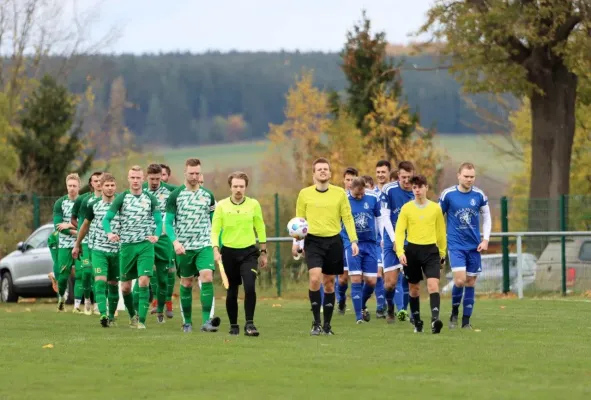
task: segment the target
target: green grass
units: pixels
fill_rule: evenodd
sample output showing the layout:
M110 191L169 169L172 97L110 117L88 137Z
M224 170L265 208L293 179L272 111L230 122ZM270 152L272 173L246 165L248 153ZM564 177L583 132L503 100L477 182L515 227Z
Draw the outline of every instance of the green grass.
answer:
M192 147L177 149L163 148L153 150L156 156L170 164L174 172L182 170L185 160L190 157L196 157L201 159L205 167L205 171L211 171L217 169L235 169L257 167L264 157L268 145L267 141L257 141ZM454 163L458 164L465 161L470 160L478 165L480 171L502 181L507 180L520 164L509 157L500 155L490 142L504 147L503 137L487 135L442 135L437 136L437 143L443 148Z
M117 328L101 329L97 317L54 313L54 305L0 305L0 343L1 399L149 398L168 399L194 398L249 399L363 398L371 399L387 397L406 398L536 399L588 399L591 393L589 302L582 301L502 300L477 300L474 324L482 331L444 330L441 335L414 334L408 322L389 326L382 320L356 326L351 314L334 317L333 327L336 337L310 337L308 333L311 318L307 301L269 299L260 301L257 308L257 324L262 336L256 338L227 336L228 324L221 304L216 308L223 317L222 332L182 334L178 317L159 326L151 317L146 331L131 330L122 316ZM443 310L449 310L449 299L445 299ZM48 344L54 345L53 349L43 349Z

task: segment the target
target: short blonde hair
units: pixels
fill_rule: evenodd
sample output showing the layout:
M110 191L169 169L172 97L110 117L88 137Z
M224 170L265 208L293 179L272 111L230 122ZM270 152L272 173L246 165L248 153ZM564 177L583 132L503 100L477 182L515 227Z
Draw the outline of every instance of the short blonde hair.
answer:
M68 174L65 181L66 181L66 183L70 180L76 180L80 185L81 181L79 175L76 173L71 173L69 174Z
M130 170L131 171L139 172L143 172L142 168L138 165L135 165L131 167Z

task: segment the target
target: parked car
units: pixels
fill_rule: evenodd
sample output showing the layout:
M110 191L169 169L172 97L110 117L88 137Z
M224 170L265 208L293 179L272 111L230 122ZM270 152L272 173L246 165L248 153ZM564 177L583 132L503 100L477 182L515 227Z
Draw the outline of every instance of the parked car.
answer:
M567 291L584 292L591 289L591 237L567 237L566 242L566 275ZM538 261L538 273L536 281L536 286L539 290L556 292L561 290L562 282L561 239L555 239L550 241L542 253Z
M53 224L46 224L36 229L25 241L17 243L17 249L0 260L0 302L16 302L19 297L32 297L36 298L49 297L55 297L56 295L52 288L51 282L48 275L53 269L53 263L47 241L54 229ZM74 297L72 291L73 285L71 278L68 289L67 296L71 303Z
M482 271L476 282L476 293L502 293L503 289L503 271L502 254L487 254L482 256ZM537 263L536 257L532 254L528 253L523 253L523 265L522 270L523 286L523 290L526 290L528 286L532 285L536 279ZM517 292L517 253L509 253L510 279L510 291ZM453 274L450 272L445 275L449 282L441 289L442 294L451 294L453 286Z

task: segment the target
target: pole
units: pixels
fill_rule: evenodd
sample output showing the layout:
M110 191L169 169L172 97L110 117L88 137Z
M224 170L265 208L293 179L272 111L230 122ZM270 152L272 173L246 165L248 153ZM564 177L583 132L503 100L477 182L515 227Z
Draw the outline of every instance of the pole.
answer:
M562 283L561 287L563 296L566 296L567 292L567 287L566 283L567 279L566 274L566 237L561 235L561 269ZM566 195L560 195L560 230L563 232L567 230L566 215Z
M501 240L502 242L502 254L503 276L503 293L507 294L510 290L510 276L509 253L509 238L504 236ZM501 197L501 218L502 232L509 232L508 219L508 200L506 196Z
M522 240L522 236L517 236L516 240L517 244L517 288L519 300L523 298L523 263Z
M281 248L280 243L278 240L275 245L276 277L276 282L277 296L281 298ZM279 200L279 196L276 192L274 196L275 214L275 225L276 237L280 237L281 234L280 229L280 217Z

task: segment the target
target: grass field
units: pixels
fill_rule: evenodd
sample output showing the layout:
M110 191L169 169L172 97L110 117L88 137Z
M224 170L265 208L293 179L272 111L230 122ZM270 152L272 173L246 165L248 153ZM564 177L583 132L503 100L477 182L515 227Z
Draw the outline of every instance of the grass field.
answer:
M382 320L355 326L351 314L334 317L333 326L336 335L332 337L309 337L311 318L307 301L270 299L260 301L257 310L257 325L262 335L257 338L227 336L227 320L221 304L217 307L222 319L222 331L215 334L194 333L182 334L178 317L158 326L151 317L146 331L131 330L122 316L117 328L101 329L97 317L54 313L54 305L24 304L0 305L0 349L2 353L0 360L0 399L150 398L167 399L195 398L250 399L395 398L545 399L589 399L591 395L591 325L589 321L591 302L582 300L477 300L474 323L480 331L444 330L441 335L414 334L406 321L388 327ZM445 299L443 310L448 310L449 299ZM50 343L54 348L42 348Z
M264 157L268 144L264 141L222 144L176 149L163 148L153 151L156 155L170 164L173 171L182 170L184 161L190 157L197 157L201 159L205 167L205 171L219 169L243 168L256 167ZM490 142L503 146L503 137L488 135L443 135L437 135L437 142L454 163L460 163L467 160L471 160L479 165L479 172L497 177L501 180L505 180L519 167L519 163L509 157L500 155Z

